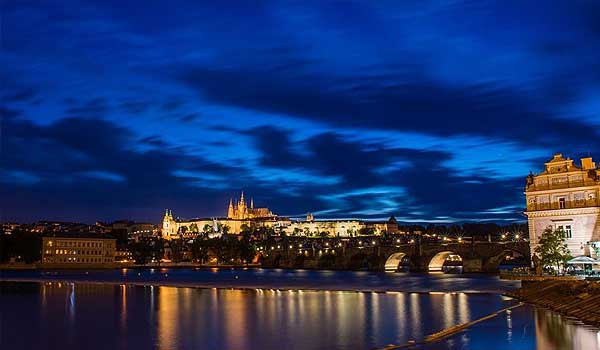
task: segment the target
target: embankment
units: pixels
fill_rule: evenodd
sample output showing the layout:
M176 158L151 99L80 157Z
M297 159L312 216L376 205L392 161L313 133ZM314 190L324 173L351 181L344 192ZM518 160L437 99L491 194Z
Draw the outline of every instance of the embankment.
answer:
M566 316L575 318L587 324L596 326L600 326L600 283L596 282L577 280L568 281L562 280L547 280L543 281L522 281L522 287L507 294L524 302L547 308Z

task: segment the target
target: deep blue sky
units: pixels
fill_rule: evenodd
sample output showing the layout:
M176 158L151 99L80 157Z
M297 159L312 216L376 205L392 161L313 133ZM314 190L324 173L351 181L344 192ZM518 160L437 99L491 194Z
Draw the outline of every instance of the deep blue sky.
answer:
M600 1L529 2L525 1L271 1L78 1L4 0L1 5L2 19L0 73L2 96L0 193L2 205L1 220L59 219L89 221L125 218L158 222L165 207L182 217L224 215L228 199L242 190L280 215L299 215L311 210L319 217L385 217L394 214L399 220L433 222L472 220L522 221L524 179L530 170L539 171L555 151L573 157L600 155Z

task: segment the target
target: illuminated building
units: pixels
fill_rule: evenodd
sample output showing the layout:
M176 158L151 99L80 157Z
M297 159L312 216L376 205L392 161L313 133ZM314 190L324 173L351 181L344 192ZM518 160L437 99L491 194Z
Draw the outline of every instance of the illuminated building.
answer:
M94 266L111 265L115 263L116 240L114 239L77 236L65 236L54 237L42 237L42 264L47 265L66 265L71 266L75 265L88 266Z
M244 198L243 191L239 200L234 206L232 199L230 199L228 210L227 219L235 219L239 220L259 218L263 219L268 218L273 218L277 217L266 207L262 208L254 208L254 203L252 197L250 201L250 206L248 206Z
M563 158L562 154L556 154L549 162L545 163L545 170L538 174L532 174L528 175L525 193L526 197L528 222L532 255L537 246L541 235L546 228L561 229L565 232L568 247L572 256L587 255L597 256L600 246L600 202L598 198L600 191L600 172L592 158L583 158L579 167L570 158Z
M275 215L267 208L255 208L252 199L248 207L242 192L241 199L234 204L230 199L226 218L209 218L186 220L176 219L170 210L166 209L162 222L162 236L166 239L178 238L193 239L201 233L205 233L210 237L217 237L225 232L233 234L241 233L243 226L265 227L272 228L278 233L284 233L290 236L318 236L322 235L344 237L355 236L364 228L375 234L390 233L398 233L398 224L393 216L385 222L374 222L355 219L345 220L315 220L313 213L307 213L306 220L293 220L289 218Z

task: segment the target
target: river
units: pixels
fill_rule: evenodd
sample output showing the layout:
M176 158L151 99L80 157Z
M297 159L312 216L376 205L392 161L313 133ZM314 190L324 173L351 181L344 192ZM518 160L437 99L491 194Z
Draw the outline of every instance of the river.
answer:
M477 319L516 303L500 295L502 291L516 287L517 282L500 280L495 276L479 275L409 274L284 270L123 269L98 271L1 271L0 277L0 349L251 349L369 349L423 339L427 335L455 325ZM598 330L566 319L549 311L525 305L473 326L464 331L434 343L416 347L422 349L600 349Z

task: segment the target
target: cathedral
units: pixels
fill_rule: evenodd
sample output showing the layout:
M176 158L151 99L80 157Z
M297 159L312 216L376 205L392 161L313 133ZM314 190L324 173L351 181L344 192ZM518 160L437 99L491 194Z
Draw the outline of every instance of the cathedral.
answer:
M244 195L242 191L240 199L234 206L232 198L230 200L228 210L227 218L240 220L260 218L272 218L277 217L269 209L265 207L261 208L255 208L252 197L250 201L250 206L248 206L244 198Z

